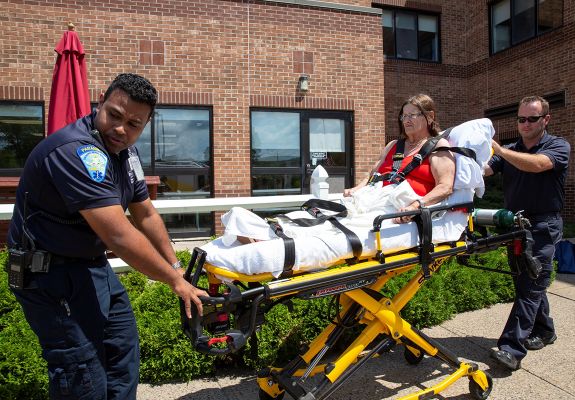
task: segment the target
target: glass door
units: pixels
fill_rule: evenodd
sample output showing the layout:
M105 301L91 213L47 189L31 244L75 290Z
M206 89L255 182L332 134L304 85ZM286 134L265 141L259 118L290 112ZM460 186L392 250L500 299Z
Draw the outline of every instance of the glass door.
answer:
M315 112L303 114L303 137L307 146L304 150L303 157L305 168L304 193L309 193L311 172L320 164L325 169L329 176L328 180L330 193L340 193L351 184L351 148L351 115L341 115L346 113Z
M252 196L306 194L310 192L310 182L311 174L317 165L322 165L329 175L330 193L340 193L351 184L352 136L353 115L349 112L342 112L298 110L251 110L251 142Z

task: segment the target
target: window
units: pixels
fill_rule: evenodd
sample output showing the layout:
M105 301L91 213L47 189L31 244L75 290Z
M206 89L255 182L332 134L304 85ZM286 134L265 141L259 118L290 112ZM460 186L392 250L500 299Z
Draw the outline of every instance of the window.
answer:
M492 119L497 119L513 117L514 119L517 115L518 107L518 103L514 103L484 110L484 117ZM549 102L550 109L562 108L566 106L566 92L564 89L557 92L552 93L543 95L542 97Z
M382 19L384 42L384 54L388 57L400 59L408 59L421 61L440 62L439 41L439 17L433 14L429 14L411 11L397 10L383 10Z
M161 182L158 188L158 199L186 199L207 198L211 197L212 188L211 161L211 110L207 108L181 108L158 106L155 110L151 123L147 125L136 145L138 149L146 175L154 175L159 176ZM211 213L198 213L196 214L171 214L162 216L172 237L208 236L212 234L213 228L213 219Z
M265 195L300 194L302 185L301 173L300 116L298 112L278 112L252 111L251 159L253 171L252 178L252 192L254 196Z
M563 0L504 0L491 4L490 10L491 53L496 53L517 44L557 28L561 26L563 22Z
M32 150L44 137L44 104L5 102L0 103L0 104L0 169L3 175L19 176L21 171L28 156Z

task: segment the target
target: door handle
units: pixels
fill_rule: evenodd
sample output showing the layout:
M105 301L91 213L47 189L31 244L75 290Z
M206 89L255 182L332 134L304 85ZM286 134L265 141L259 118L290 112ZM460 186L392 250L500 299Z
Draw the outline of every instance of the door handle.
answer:
M306 167L306 175L311 175L313 172L315 168L315 166L310 165L312 164L308 164L310 163L306 164L305 169Z

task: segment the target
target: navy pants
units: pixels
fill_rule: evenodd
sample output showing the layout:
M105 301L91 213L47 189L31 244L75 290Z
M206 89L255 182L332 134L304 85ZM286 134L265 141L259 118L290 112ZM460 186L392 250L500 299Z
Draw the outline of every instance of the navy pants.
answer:
M513 306L502 334L497 343L500 350L506 350L520 360L526 356L527 350L524 345L525 340L532 334L545 338L553 335L555 331L553 321L550 315L550 308L546 292L551 282L551 274L553 269L552 262L556 244L562 237L562 220L559 216L540 221L532 221L531 231L534 239L533 254L542 264L543 270L537 279L530 279L526 272L522 272L514 278L515 292L515 297Z
M92 267L76 264L55 265L50 267L50 272L34 274L32 278L34 289L12 290L23 309L28 322L38 338L48 365L50 399L135 399L139 373L139 343L135 318L126 291L106 261L106 265Z

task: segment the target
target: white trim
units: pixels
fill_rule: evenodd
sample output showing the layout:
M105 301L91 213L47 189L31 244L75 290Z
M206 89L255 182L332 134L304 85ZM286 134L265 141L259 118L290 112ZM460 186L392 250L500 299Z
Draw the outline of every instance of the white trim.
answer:
M272 3L276 3L296 5L329 9L349 11L363 13L379 15L383 14L382 13L382 9L378 8L367 7L348 5L329 2L313 0L264 0L265 2Z

